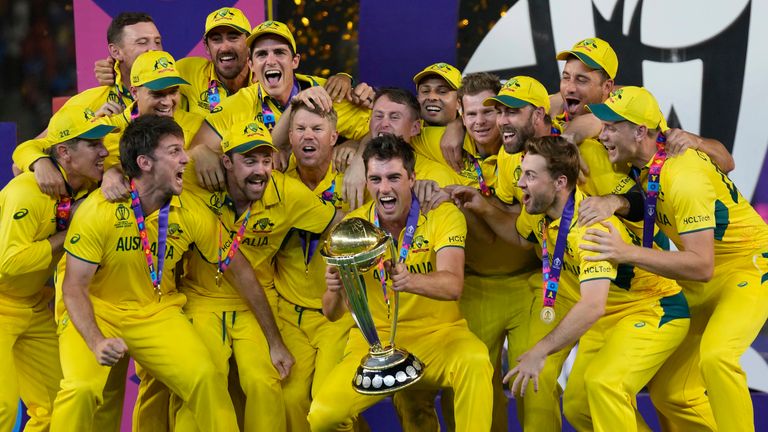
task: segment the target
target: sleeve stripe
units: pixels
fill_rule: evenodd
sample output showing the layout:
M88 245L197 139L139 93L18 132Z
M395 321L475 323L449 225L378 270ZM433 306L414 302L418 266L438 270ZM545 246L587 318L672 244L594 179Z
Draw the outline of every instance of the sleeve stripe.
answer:
M75 254L70 251L65 247L64 248L65 252L71 256L82 261L92 264L97 265L101 264L98 262L92 261L79 256Z
M677 234L681 235L703 231L708 230L713 230L715 229L714 225L713 227L706 227L683 232L680 232Z

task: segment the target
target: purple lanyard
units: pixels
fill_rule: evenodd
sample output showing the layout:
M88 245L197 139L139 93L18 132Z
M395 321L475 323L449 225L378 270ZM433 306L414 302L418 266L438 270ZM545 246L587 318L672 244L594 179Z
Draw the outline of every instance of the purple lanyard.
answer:
M667 157L664 145L667 139L660 131L656 140L657 151L653 157L649 170L646 186L644 209L643 242L643 247L652 248L654 237L654 233L656 218L656 210L657 200L660 189L660 178L662 169ZM632 169L631 173L636 183L639 179L639 172Z
M319 242L319 235L308 232L302 232L299 237L301 242L302 249L304 253L305 271L308 272L308 267ZM333 203L333 199L335 190L335 179L333 179L330 187L324 191L322 193L320 197L323 202L329 203Z
M218 80L212 79L209 83L207 94L207 98L209 106L209 111L213 113L214 109L220 104L221 100L218 88Z
M543 307L554 308L558 290L560 276L563 264L563 260L567 238L574 213L575 201L575 190L570 195L563 210L558 230L558 234L552 259L551 268L547 244L547 239L548 223L545 217L542 227L542 262L543 284Z
M162 296L161 285L167 242L168 221L170 206L170 200L161 208L158 218L158 235L157 252L158 260L156 272L153 260L145 222L145 218L142 210L138 191L136 188L134 180L132 178L130 182L132 204L131 205L137 222L142 248L146 258L153 286L159 302Z
M271 131L276 123L276 117L272 110L269 106L268 102L263 98L262 93L262 89L259 85L258 93L258 97L261 102L262 112L262 123ZM300 89L298 82L294 77L293 87L290 94L288 100L287 104L290 104L290 101L299 93Z
M411 247L417 226L420 207L418 200L412 190L412 195L411 204L406 223L405 231L399 253L398 262L404 263ZM381 283L385 302L387 306L388 315L389 317L390 303L386 287L386 277L383 260L381 260L378 265L379 276ZM374 225L378 227L379 223L378 214L374 212Z
M236 255L245 232L251 212L251 203L249 205L243 221L237 232L232 240L232 242L224 260L222 260L222 251L223 247L221 229L222 225L219 221L219 236L218 261L216 280L217 286L221 286L221 278L223 274L229 266L233 257Z
M488 187L483 175L479 160L472 155L467 153L468 158L472 163L475 169L479 185L480 190L482 195L488 197L493 195L493 191Z

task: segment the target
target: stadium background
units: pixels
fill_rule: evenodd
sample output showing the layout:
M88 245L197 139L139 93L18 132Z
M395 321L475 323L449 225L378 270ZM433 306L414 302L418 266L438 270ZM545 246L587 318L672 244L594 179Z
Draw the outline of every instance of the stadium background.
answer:
M737 167L730 177L768 220L768 129L761 125L761 114L768 99L768 88L761 79L768 75L768 28L758 25L768 17L768 2L753 0L678 0L672 4L659 0L472 0L331 0L320 2L297 0L134 0L129 3L115 0L6 0L0 1L0 92L3 96L0 106L0 185L10 179L10 154L17 143L33 137L44 129L54 107L65 98L94 85L93 60L107 56L105 31L110 19L122 10L144 10L153 16L162 35L164 48L178 58L190 55L204 55L201 39L206 13L222 6L235 6L245 11L253 26L267 18L285 22L293 30L301 57L300 72L322 76L345 71L374 86L394 85L412 89L411 76L426 65L440 61L449 62L466 72L492 71L505 78L518 74L535 75L552 93L558 89L559 65L554 60L555 53L584 37L596 35L611 42L619 57L618 84L645 85L655 92L671 123L720 141L733 153ZM768 352L768 338L764 334L754 343L755 353ZM768 382L755 381L750 373L750 386L766 391ZM758 354L751 359L760 372L768 371ZM760 419L760 406L756 406L756 421L768 430L768 419ZM378 417L390 415L385 404L375 408ZM764 395L756 394L756 403L768 406Z

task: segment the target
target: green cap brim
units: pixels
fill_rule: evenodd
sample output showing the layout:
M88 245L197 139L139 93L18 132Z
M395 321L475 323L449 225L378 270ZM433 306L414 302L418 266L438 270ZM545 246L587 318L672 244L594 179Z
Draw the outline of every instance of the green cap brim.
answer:
M182 85L187 85L190 83L179 77L171 76L152 80L141 85L155 91L162 90L173 86Z
M256 148L265 146L270 147L273 151L277 150L272 143L262 140L254 140L238 145L226 151L236 153L243 154L247 153Z
M596 70L600 70L605 69L590 57L584 53L576 51L569 50L560 52L557 56L557 60L567 60L568 57L572 55L578 58L579 60L590 68Z
M88 139L99 139L114 131L117 127L110 125L99 124L94 127L84 132L77 136L77 138Z
M498 96L491 97L484 100L483 105L486 106L491 106L495 104L494 102L497 102L511 108L521 108L527 105L532 105L531 103L524 100L507 95L496 95Z
M603 121L609 121L613 122L620 121L627 121L629 120L618 114L610 108L605 104L587 104L587 109L595 115L599 119Z

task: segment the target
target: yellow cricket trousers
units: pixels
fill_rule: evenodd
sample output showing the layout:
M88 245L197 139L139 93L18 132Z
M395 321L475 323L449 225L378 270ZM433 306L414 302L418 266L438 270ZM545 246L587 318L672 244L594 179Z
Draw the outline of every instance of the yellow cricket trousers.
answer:
M606 315L596 322L580 339L575 362L567 382L564 397L564 413L570 424L580 431L651 431L636 412L636 396L685 338L690 324L688 308L683 293L656 300L639 301L627 309Z
M436 329L422 330L398 328L397 344L411 352L425 364L424 375L419 383L403 391L413 389L451 387L454 391L454 407L457 430L463 432L481 432L490 430L492 410L492 379L493 369L488 356L487 347L460 321ZM359 331L352 331L341 362L332 371L312 402L308 419L312 430L317 432L335 430L384 397L358 394L351 386L351 381L362 357L368 352L368 345ZM388 340L389 332L380 332L381 340Z
M311 401L331 371L341 360L350 330L354 325L351 315L347 314L340 320L333 322L328 321L319 310L303 308L292 303L281 297L278 301L278 316L281 333L286 345L296 360L289 376L281 383L285 405L288 430L293 432L310 431L307 417Z
M768 317L768 250L759 250L743 255L720 260L716 265L713 279L705 283L681 282L691 307L692 323L688 338L662 368L649 386L652 399L660 415L664 431L717 430L724 432L754 430L754 415L745 373L738 360L754 340Z
M13 429L16 420L20 396L27 407L27 413L30 418L24 431L48 431L53 405L62 375L59 360L58 342L53 314L48 307L49 296L42 296L41 300L33 307L22 307L0 296L0 354L0 418L0 430L9 431Z
M226 377L217 370L208 351L178 306L169 306L148 316L130 315L109 310L95 311L97 324L106 337L121 337L126 342L131 356L150 374L184 400L194 415L200 429L204 431L238 430L232 403L227 394ZM91 431L93 417L97 407L102 403L102 393L112 368L98 365L95 357L73 325L66 316L62 319L59 339L61 364L64 378L61 383L61 389L56 397L51 425L51 431Z

